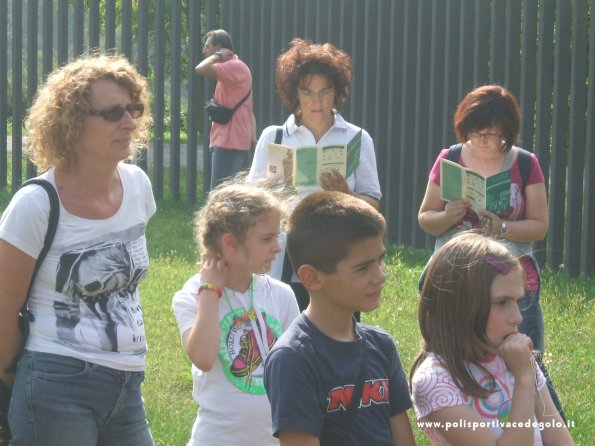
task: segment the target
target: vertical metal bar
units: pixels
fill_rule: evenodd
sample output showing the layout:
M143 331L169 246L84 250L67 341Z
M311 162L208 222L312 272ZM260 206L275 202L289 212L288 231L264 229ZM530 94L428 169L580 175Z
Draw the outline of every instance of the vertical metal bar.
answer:
M553 269L557 269L563 262L565 206L566 187L566 169L568 150L568 124L569 110L568 105L569 89L570 43L571 26L570 9L571 5L565 0L557 0L556 5L556 35L554 53L554 86L551 159L550 196L550 206L548 244L548 266Z
M521 66L520 103L523 118L521 123L522 127L521 136L521 145L528 150L533 150L534 140L535 118L536 84L535 80L537 76L536 69L537 60L536 56L537 50L537 0L525 0L523 3L523 30L522 49Z
M146 77L148 73L148 38L149 16L149 4L148 0L138 0L137 27L137 54L136 65L139 73ZM142 155L136 162L143 170L148 171L148 159L147 152L143 151Z
M587 0L574 0L572 11L572 22L571 29L572 35L571 48L570 99L569 97L570 111L568 147L568 174L565 197L567 216L565 226L564 264L567 272L570 276L576 276L580 273L581 265L581 249L588 249L581 245L583 201L583 187L585 152L586 124L585 119L587 106L586 101L588 79L587 74L587 61L588 57L587 44L587 13L588 7Z
M518 97L520 93L520 79L521 55L520 51L521 35L521 3L517 0L507 0L505 24L505 68L504 85L514 94Z
M195 63L196 65L200 57L201 43L201 2L195 1L189 1L188 6L189 13L188 18L189 50L188 77L188 130L187 153L187 203L195 203L197 199L197 146L198 142L197 138L199 113L199 107L202 103L200 99L199 92L198 78L194 70Z
M552 105L554 38L554 20L555 0L541 0L539 14L539 43L537 57L538 66L537 71L536 123L535 144L535 152L538 158L545 177L545 188L549 190L550 149L551 151L550 135L552 120ZM547 256L547 241L534 242L534 256L541 266L545 265Z
M502 0L497 0L492 2L490 33L491 38L490 45L490 82L493 83L503 84L505 73L505 37L504 33L506 20L506 2Z
M99 48L100 44L100 22L99 1L90 1L89 4L89 49L94 49Z
M22 92L22 2L14 2L12 6L12 109L12 191L15 192L22 183L22 135L21 124L23 115Z
M465 96L471 88L473 84L473 79L474 71L472 58L473 56L474 43L472 37L474 34L474 26L475 22L474 9L475 0L461 0L461 11L459 24L458 59L458 97L461 98Z
M115 35L116 35L115 30L116 25L115 12L116 7L115 0L105 0L105 49L109 51L116 48Z
M28 7L28 15L27 20L28 24L27 49L27 107L30 107L37 90L38 52L38 46L37 42L38 38L38 4L37 0L29 0ZM27 163L27 177L33 177L35 174L35 167L29 160Z
M182 7L181 0L172 0L171 5L171 71L170 94L170 141L169 145L170 153L169 168L170 180L169 185L171 198L179 199L180 193L180 115L181 107L180 103L181 87L181 50L180 46L181 36L181 13Z
M164 158L164 127L163 123L164 117L164 79L165 57L165 38L164 34L165 12L164 0L155 0L155 37L154 82L154 128L153 167L154 177L153 181L155 198L159 199L164 197L164 170L163 166Z
M0 93L0 188L5 188L7 185L8 168L7 137L8 105L8 97L7 93L8 89L8 39L8 0L0 0Z
M43 7L43 77L44 79L53 69L53 4L52 0L44 0Z
M122 19L121 24L121 51L128 59L132 60L132 0L122 0L121 5L121 15Z
M64 65L68 59L68 28L69 30L68 21L68 0L59 0L58 7L58 28L57 32L58 36L57 47L57 60L58 66Z
M81 55L84 51L84 23L85 17L84 0L76 0L74 3L73 36L73 56L77 56Z
M419 0L417 18L417 40L416 69L415 106L413 156L412 207L409 216L411 220L412 234L412 246L418 248L424 247L426 237L417 220L418 208L422 200L426 188L427 176L428 152L422 148L428 147L428 139L427 122L429 107L429 103L430 61L427 54L431 54L431 35L424 24L428 17L431 17L431 0ZM468 70L471 75L473 70ZM472 14L467 15L472 18ZM470 50L469 55L473 55Z
M475 0L474 40L473 53L474 62L473 85L476 87L488 83L489 77L489 64L490 42L490 35L487 31L490 26L490 0Z
M592 192L595 190L595 83L591 81L588 85L587 95L586 134L586 142L585 147L586 151L585 168L584 193L583 228L583 246L588 248L581 251L581 270L583 275L587 276L591 276L595 275L595 252L592 248L595 244L595 193ZM589 49L588 76L590 80L595 79L595 19L591 10Z

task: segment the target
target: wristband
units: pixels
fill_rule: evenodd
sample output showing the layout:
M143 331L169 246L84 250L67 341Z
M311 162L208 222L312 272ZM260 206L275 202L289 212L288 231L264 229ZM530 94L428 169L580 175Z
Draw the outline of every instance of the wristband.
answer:
M218 297L218 298L222 298L223 292L221 288L209 283L204 283L199 286L198 291L198 296L204 290L210 290L216 293Z

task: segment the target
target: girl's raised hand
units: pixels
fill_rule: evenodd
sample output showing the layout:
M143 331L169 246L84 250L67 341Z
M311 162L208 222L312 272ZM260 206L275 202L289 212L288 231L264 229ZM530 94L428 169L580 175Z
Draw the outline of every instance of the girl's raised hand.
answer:
M228 270L228 265L224 260L216 258L207 258L203 264L200 274L201 280L204 283L209 283L223 289L227 278Z
M507 366L516 379L525 376L531 376L535 377L535 368L532 350L533 346L531 339L524 334L516 332L506 337L499 348L499 354L504 360Z
M337 191L349 194L351 193L348 185L344 177L335 169L321 173L319 179L321 187L326 191Z

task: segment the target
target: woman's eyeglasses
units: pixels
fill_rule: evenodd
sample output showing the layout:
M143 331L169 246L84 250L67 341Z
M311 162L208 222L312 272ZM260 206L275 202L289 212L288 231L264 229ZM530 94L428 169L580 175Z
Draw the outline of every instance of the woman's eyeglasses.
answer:
M101 116L105 121L112 122L118 122L123 116L125 112L128 112L133 119L139 118L143 115L144 111L144 103L131 103L124 107L118 105L105 110L90 110L87 114L94 116Z
M485 139L489 141L491 141L498 142L502 140L502 134L493 132L486 132L473 131L469 132L469 137L475 139Z

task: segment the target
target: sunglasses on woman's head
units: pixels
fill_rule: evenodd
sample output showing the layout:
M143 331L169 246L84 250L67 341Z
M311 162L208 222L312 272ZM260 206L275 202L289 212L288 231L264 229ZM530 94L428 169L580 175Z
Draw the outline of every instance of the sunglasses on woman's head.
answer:
M117 105L112 107L105 110L91 110L87 113L93 116L101 116L105 121L112 122L118 122L123 116L125 112L128 112L133 119L139 118L143 115L144 109L144 104L140 103L131 103L124 107Z

